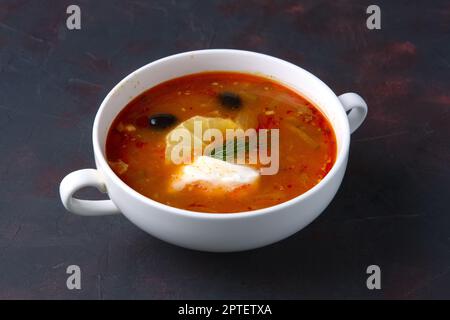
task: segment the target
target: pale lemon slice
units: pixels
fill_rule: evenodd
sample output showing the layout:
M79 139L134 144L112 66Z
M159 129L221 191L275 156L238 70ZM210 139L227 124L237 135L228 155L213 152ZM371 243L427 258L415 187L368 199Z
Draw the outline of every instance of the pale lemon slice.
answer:
M171 161L172 151L176 145L180 143L179 139L175 139L177 130L185 129L189 132L191 139L192 157L200 156L199 152L202 152L205 147L211 142L207 141L203 141L202 136L205 131L212 128L220 130L225 140L226 134L226 129L237 129L240 127L233 120L219 117L211 117L195 116L183 122L169 132L166 137L166 146L165 153L166 161ZM197 130L196 133L194 129L197 124L197 129L201 124L201 131ZM201 146L201 150L196 150L195 146Z

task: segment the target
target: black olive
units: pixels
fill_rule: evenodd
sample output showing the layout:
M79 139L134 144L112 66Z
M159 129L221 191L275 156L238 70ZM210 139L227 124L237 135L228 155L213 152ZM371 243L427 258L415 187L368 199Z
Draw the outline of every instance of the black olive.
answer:
M164 129L169 127L173 125L177 120L177 119L174 115L161 113L162 114L156 114L149 117L148 121L149 125L151 128L160 129Z
M236 109L240 108L242 104L242 100L241 98L238 94L231 92L223 92L218 95L221 104L223 105L221 106L227 107L231 109Z

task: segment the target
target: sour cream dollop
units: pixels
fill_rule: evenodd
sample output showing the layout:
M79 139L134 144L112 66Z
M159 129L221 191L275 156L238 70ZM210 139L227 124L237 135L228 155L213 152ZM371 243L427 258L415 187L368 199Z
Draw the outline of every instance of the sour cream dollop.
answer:
M231 191L242 186L254 184L258 179L260 175L259 171L248 166L235 164L206 156L199 156L192 164L184 165L174 177L171 184L172 189L176 191L182 190L188 185L195 185L200 186L206 190L219 189L227 191Z

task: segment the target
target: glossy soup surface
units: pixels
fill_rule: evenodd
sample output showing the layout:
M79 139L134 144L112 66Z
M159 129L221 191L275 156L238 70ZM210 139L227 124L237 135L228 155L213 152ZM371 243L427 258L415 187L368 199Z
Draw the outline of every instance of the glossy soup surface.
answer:
M129 103L116 118L110 128L106 143L106 155L111 168L129 186L145 196L169 206L195 211L215 213L228 213L254 210L276 205L291 199L305 192L317 184L329 171L335 162L336 152L336 144L334 132L329 122L319 110L304 98L290 89L267 78L248 74L229 72L207 72L180 77L158 85L146 91ZM276 175L260 175L257 185L241 187L230 191L206 191L194 184L177 191L171 190L170 186L171 180L181 166L165 161L166 137L173 128L193 116L200 116L233 120L243 128L266 129L279 128L279 169ZM150 123L151 116L164 114L170 117L161 127L155 128ZM223 100L224 94L239 98L239 106L224 105Z

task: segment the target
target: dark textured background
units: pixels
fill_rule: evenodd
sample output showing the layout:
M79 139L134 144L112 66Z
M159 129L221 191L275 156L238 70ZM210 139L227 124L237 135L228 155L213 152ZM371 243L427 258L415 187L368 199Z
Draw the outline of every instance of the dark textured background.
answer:
M71 299L148 298L450 298L450 218L449 213L450 143L450 3L446 1L375 1L382 8L382 31L366 30L366 9L370 2L341 1L48 1L0 0L0 298L67 298ZM348 170L342 186L335 199L322 215L307 228L286 240L263 249L233 254L211 254L185 250L162 242L146 234L120 216L91 218L75 216L66 212L59 201L58 186L63 176L73 170L94 167L91 139L91 127L99 104L110 89L127 74L150 61L175 53L201 48L240 48L267 53L296 63L320 77L338 94L348 91L359 92L369 104L369 114L364 124L352 137ZM82 13L82 31L69 31L66 27L66 6L73 3L80 5ZM378 264L382 271L382 290L373 292L366 288L366 266ZM82 271L82 291L66 290L66 266L78 264ZM96 192L83 192L94 197Z

